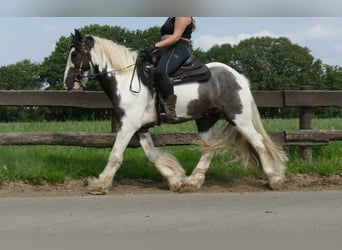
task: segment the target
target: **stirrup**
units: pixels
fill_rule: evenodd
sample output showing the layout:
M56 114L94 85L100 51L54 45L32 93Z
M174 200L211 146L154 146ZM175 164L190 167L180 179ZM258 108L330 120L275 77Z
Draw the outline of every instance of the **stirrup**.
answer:
M171 111L165 102L163 102L163 108L164 112L161 112L159 115L161 121L167 123L177 122L178 120L178 119L177 115L175 111L173 112Z
M159 117L162 122L169 123L177 122L178 120L177 114L176 116L172 115L172 112L168 109L163 109L166 111L161 113L160 112Z

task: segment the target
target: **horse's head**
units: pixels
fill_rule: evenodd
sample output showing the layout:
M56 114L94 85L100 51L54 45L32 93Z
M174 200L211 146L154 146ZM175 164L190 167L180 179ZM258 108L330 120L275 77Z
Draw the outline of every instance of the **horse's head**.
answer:
M69 91L79 89L81 85L85 85L88 79L88 76L92 66L92 61L90 51L94 46L94 39L89 36L85 37L77 30L75 30L75 34L72 34L72 41L69 54L64 76L64 88Z

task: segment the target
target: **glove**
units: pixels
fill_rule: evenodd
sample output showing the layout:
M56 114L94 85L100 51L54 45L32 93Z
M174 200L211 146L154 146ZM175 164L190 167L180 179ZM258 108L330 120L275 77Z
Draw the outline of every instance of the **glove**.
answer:
M147 60L149 62L153 64L155 64L156 60L155 51L156 53L159 48L153 44L149 46L140 51L139 55L138 56L138 60L143 60L141 61Z
M153 44L144 49L145 52L150 55L153 54L157 49L158 51L158 47L156 46L155 45L155 44Z

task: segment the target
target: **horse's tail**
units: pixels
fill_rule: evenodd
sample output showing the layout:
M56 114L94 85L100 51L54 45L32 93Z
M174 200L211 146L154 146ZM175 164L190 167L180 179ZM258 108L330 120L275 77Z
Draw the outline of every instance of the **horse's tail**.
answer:
M269 156L273 164L274 165L278 165L281 169L281 171L285 172L285 165L288 160L286 153L283 150L281 146L277 144L273 141L265 130L258 110L254 100L253 98L251 103L252 109L252 121L255 128L258 133L262 136L264 145Z
M252 165L253 167L260 168L260 162L258 154L255 149L250 143L244 135L239 131L237 127L232 125L226 122L223 127L218 131L215 134L211 141L214 142L210 146L218 149L226 151L230 153L245 167ZM262 139L265 149L269 156L269 158L272 162L281 173L278 174L284 174L285 168L285 164L287 160L287 156L280 146L273 142L265 130L262 123L259 112L252 97L251 103L252 107L252 122L255 129L260 135Z

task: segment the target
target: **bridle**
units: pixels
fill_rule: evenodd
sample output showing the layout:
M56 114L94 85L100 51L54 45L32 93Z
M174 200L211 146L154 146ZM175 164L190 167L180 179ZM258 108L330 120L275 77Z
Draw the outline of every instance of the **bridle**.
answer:
M74 81L80 83L81 83L81 79L87 77L91 79L97 79L101 74L102 73L95 69L99 68L97 67L96 67L92 60L90 50L87 49L84 42L80 43L79 44L78 49L75 44L73 44L69 47L71 48L73 47L81 52L81 59L79 67L77 68L77 72L74 78ZM83 76L84 71L83 68L84 60L85 56L87 56L89 60L89 63L94 70L98 72L91 74L87 76ZM135 66L137 64L135 63L133 64L132 64L122 68L110 71L106 71L107 74L111 74L115 75L116 72L124 71L125 70Z
M76 53L81 53L81 57L80 61L79 66L75 68L76 73L74 77L74 82L78 82L84 91L84 87L81 83L82 78L96 79L100 79L98 78L105 73L108 74L114 75L118 72L134 67L131 80L130 87L130 91L134 93L139 93L141 89L141 84L139 79L139 85L138 90L134 90L132 84L135 73L137 66L137 62L122 68L110 71L100 72L98 65L95 65L92 59L90 51L93 48L87 48L86 44L84 40L80 41L78 41L70 45L70 49L74 48L78 52ZM92 67L94 71L95 72L84 77L83 73L87 70L90 70ZM88 60L89 65L89 69L84 69L84 65L86 62L86 57L89 61Z
M83 70L84 60L85 56L87 56L89 60L89 64L94 68L94 64L91 57L90 50L87 49L84 42L82 42L77 44L73 44L69 47L71 48L73 47L81 52L81 60L79 66L76 70L77 70L77 73L75 74L74 81L75 82L81 83L81 79L89 76L83 76L83 74L85 70ZM77 45L79 45L78 47L77 49Z

